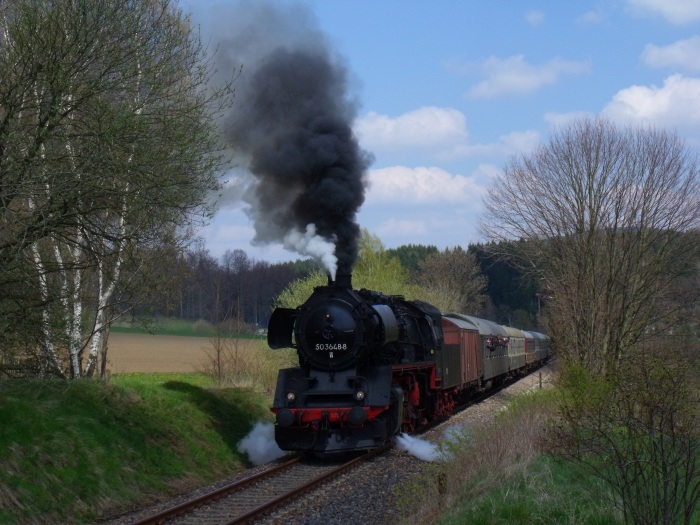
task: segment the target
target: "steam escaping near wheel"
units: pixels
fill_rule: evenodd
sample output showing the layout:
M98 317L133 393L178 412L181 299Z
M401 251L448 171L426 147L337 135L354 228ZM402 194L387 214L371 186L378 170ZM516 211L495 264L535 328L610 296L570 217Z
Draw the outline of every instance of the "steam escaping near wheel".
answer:
M279 458L285 454L276 443L274 437L274 427L271 423L265 422L257 422L248 434L238 443L237 448L239 452L246 454L252 463L256 466L261 465Z
M406 451L410 454L419 459L426 462L434 462L444 458L443 457L438 447L434 444L422 439L403 433L395 437L395 441L398 448Z
M453 458L449 448L440 446L423 439L405 433L401 433L395 437L396 446L400 449L421 460L426 462L447 461ZM457 427L448 427L444 433L444 445L455 444L459 443L464 437L464 430Z
M282 243L286 248L319 260L334 279L337 269L349 274L357 259L360 228L356 221L356 214L364 199L367 169L371 161L371 156L361 150L351 127L357 112L356 102L349 96L350 87L347 68L335 54L306 7L299 5L256 2L239 4L220 26L227 36L220 41L219 68L228 71L242 66L242 71L235 82L236 95L234 105L224 122L227 138L243 166L255 179L243 197L249 207L246 211L253 221L255 232L254 244Z

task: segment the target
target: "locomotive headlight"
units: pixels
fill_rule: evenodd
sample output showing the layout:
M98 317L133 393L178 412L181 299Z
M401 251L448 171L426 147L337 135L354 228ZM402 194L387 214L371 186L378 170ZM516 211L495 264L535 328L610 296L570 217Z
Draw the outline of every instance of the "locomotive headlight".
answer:
M361 401L365 399L365 392L362 390L358 390L355 392L355 396L356 400Z
M286 394L286 398L288 402L292 402L295 401L296 397L296 394L293 392L289 392Z

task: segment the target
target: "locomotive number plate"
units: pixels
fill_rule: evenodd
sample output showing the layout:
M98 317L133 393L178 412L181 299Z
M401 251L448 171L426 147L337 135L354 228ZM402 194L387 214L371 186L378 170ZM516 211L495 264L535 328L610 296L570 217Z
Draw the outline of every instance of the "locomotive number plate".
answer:
M315 345L315 351L338 351L347 350L347 344L343 343L343 344L337 343L339 344L325 343L319 343Z

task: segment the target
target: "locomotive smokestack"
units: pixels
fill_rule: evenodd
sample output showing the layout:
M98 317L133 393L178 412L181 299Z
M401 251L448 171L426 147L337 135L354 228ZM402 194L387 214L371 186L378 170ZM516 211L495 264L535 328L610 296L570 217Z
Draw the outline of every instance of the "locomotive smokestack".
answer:
M330 274L328 276L328 286L333 286L337 287L342 288L352 289L352 274L348 273L341 273L339 272L334 280Z
M239 3L234 15L227 19L228 30L218 53L220 68L244 66L235 82L236 102L225 122L229 141L246 171L256 179L244 196L255 231L254 244L282 243L287 249L315 257L333 277L344 268L352 268L357 260L360 228L356 221L356 214L364 200L367 170L373 158L361 149L351 127L357 113L357 101L350 93L347 69L318 28L311 11L299 5L285 7L272 2Z

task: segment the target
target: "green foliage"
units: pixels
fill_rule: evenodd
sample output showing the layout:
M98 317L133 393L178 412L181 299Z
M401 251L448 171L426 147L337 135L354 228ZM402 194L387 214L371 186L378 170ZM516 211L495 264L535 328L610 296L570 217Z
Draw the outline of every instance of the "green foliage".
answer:
M296 259L295 261L291 261L278 263L273 264L272 267L276 266L289 267L297 274L302 275L307 275L312 273L317 270L320 270L318 263L312 259Z
M419 245L409 244L396 247L398 248L386 249L387 253L390 257L394 257L398 259L403 267L407 269L410 275L417 275L421 261L430 255L438 252L438 248L433 245Z
M665 344L643 346L625 355L619 366L620 374L597 375L581 365L572 365L564 368L562 382L564 393L561 408L563 425L557 426L552 447L562 456L584 466L594 475L606 483L617 496L627 523L672 524L692 523L700 500L700 421L698 417L697 364L697 345L685 341L683 348L690 352L689 357Z
M295 308L304 303L312 293L315 287L327 284L328 278L325 272L321 270L317 270L310 273L307 277L295 280L276 298L274 307Z
M161 279L143 274L150 269L158 276L169 275L163 266L153 267L151 256L178 250L191 239L192 231L212 216L214 206L209 196L221 186L217 176L229 163L220 145L218 119L231 98L230 82L222 79L219 89L210 82L215 72L205 48L184 12L172 0L120 2L97 0L59 2L44 0L18 0L0 3L3 19L0 94L2 121L0 156L0 220L4 226L0 247L0 297L0 318L17 320L30 313L31 322L0 325L0 352L13 343L29 354L38 354L44 368L64 377L89 376L95 372L99 345L93 334L130 305L146 300Z
M114 376L109 386L94 381L16 380L0 382L0 523L77 523L96 520L103 513L114 513L140 504L151 495L171 493L206 483L242 467L244 460L236 449L237 442L245 436L255 422L269 416L265 399L249 390L213 389L211 380L200 375L166 374Z
M415 299L424 297L425 293L420 287L410 284L408 272L401 264L397 258L390 256L377 236L371 234L363 228L360 243L359 257L352 275L353 288L357 289L364 288L378 291L391 295L401 295L409 299ZM276 298L275 307L295 308L304 303L312 293L315 287L326 285L328 281L327 274L320 269L311 273L306 277L293 282Z
M501 525L542 523L549 524L570 524L613 525L623 523L619 515L609 503L609 495L597 479L589 474L572 467L572 465L548 456L540 456L525 470L519 470L501 484L486 493L451 510L436 522L440 525L455 525L467 523L474 525Z
M487 425L462 427L457 434L453 433L444 450L450 459L446 462L433 464L400 490L399 497L405 508L404 516L400 523L408 525L417 522L434 522L442 525L473 524L549 523L553 524L568 523L617 524L621 522L619 514L611 504L607 487L596 478L575 465L549 455L542 447L547 428L555 412L560 394L556 389L550 388L530 392L516 397Z
M218 337L212 337L202 365L202 372L215 380L217 385L223 386L249 387L267 395L272 395L276 387L278 374L280 369L298 365L298 360L296 352L290 349L284 350L272 350L265 340L254 343L234 338Z
M197 337L211 337L215 336L221 332L220 328L202 320L194 322L188 320L173 318L159 318L142 318L132 321L115 323L111 328L112 332L143 334L170 335L174 336ZM246 338L251 339L256 337L256 335L244 332L242 333L227 333L228 337Z
M541 293L537 286L538 278L532 271L528 272L516 264L510 256L516 253L522 242L504 242L470 245L468 251L475 256L481 271L487 280L485 293L490 299L494 309L487 317L497 322L525 329L538 329L537 323L538 305L538 293Z
M486 281L479 267L473 254L459 247L448 248L441 252L430 254L419 263L419 273L416 278L416 282L422 286L426 293L424 300L433 304L444 312L456 312L480 315Z
M409 299L419 298L421 294L420 288L410 284L408 271L397 258L391 256L384 247L379 238L371 234L363 228L358 261L353 271L353 287L374 290L391 295L401 295Z

